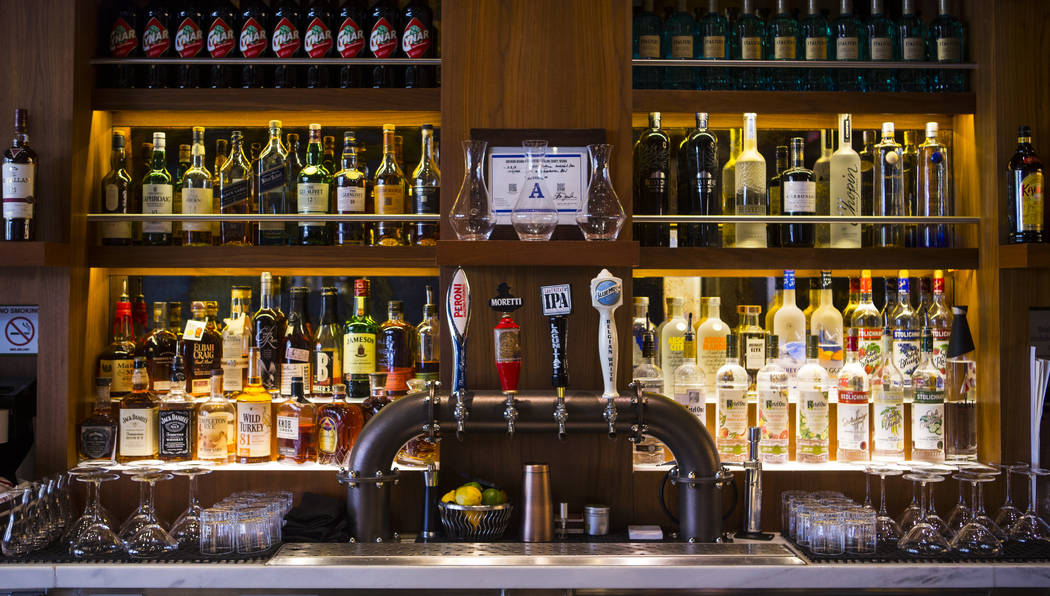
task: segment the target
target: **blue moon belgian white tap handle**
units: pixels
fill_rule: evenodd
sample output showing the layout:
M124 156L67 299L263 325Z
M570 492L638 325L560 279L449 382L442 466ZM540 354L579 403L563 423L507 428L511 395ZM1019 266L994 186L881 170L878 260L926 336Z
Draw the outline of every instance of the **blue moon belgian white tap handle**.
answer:
M613 313L622 303L622 279L614 277L607 269L603 269L596 278L591 280L590 289L592 304L599 312L600 318L598 328L598 345L599 355L604 384L603 399L615 399L618 395L616 388L616 375L618 360L618 343L616 326L613 317Z
M458 268L453 275L447 294L446 303L446 314L450 329L454 355L454 361L453 378L451 390L453 394L466 391L465 370L466 351L465 347L467 331L470 317L470 290L466 275L462 268Z

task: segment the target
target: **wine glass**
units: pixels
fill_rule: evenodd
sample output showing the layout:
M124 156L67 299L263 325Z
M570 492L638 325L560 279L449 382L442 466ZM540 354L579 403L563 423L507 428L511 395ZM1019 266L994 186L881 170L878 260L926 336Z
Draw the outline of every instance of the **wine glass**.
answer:
M875 473L872 471L875 467L870 465L870 462L865 461L851 462L851 463L859 466L864 473L865 485L865 495L862 507L874 511L875 510L872 504L870 492L871 490L871 477Z
M903 532L895 520L889 516L886 506L886 496L885 481L887 477L900 475L904 472L900 468L885 466L873 466L866 469L869 474L879 475L880 479L880 505L876 519L876 534L879 545L897 544L903 536Z
M950 530L955 534L970 521L971 510L967 503L965 498L967 485L969 481L968 477L971 473L966 470L964 470L952 477L958 481L958 499L955 505L949 514L946 522Z
M933 494L933 484L929 486L928 510L926 519L928 523L936 527L949 542L954 536L954 533L945 520L936 512L936 503ZM953 465L945 464L932 464L927 467L927 472L936 475L946 477L958 471Z
M26 556L32 549L32 529L28 515L31 489L26 486L12 488L4 494L3 498L8 504L7 520L4 525L4 530L0 545L0 551L4 556L14 558Z
M1001 552L1002 545L994 530L985 523L994 526L994 522L985 515L983 507L983 483L994 481L994 475L985 475L968 472L962 472L953 476L961 483L965 482L970 484L971 491L972 513L968 522L961 527L952 540L950 544L952 550L964 554L982 556L995 556Z
M920 518L907 532L897 545L899 549L910 554L923 556L940 555L949 551L949 544L937 527L929 523L928 519L929 513L927 501L927 486L945 480L942 475L914 473L905 474L904 478L920 485Z
M103 517L100 502L101 483L119 479L119 475L102 470L95 471L74 476L79 481L88 484L89 500L84 515L73 524L67 545L69 554L77 558L115 554L124 551L124 544Z
M145 506L140 505L139 509L147 512L147 519L145 523L137 526L124 541L125 548L130 556L140 558L149 557L173 551L178 548L179 542L175 539L161 526L156 517L154 504L155 486L157 482L173 479L173 474L159 471L149 471L132 476L132 480L147 486Z
M201 525L201 509L197 492L197 476L205 475L212 472L211 463L203 461L183 462L170 470L173 474L187 477L189 486L188 508L172 523L170 535L177 540L181 547L199 545Z
M902 532L907 532L917 523L922 516L923 512L920 504L918 490L918 484L913 481L911 500L909 504L901 513L898 524ZM909 471L914 474L924 474L926 467L920 462L911 462L908 467Z
M138 506L131 516L123 522L119 530L119 535L125 542L139 528L150 523L154 516L150 510L153 506L152 500L147 498L147 486L143 483L139 484L139 502ZM125 475L135 481L135 476L148 473L159 472L164 462L157 460L141 460L124 465L123 471Z
M1012 478L1014 474L1023 474L1028 467L1026 463L1004 464L1000 463L991 465L1003 472L1005 481L1005 497L1002 504L998 510L995 517L995 522L1000 528L1005 529L1011 528L1022 516L1021 510L1013 504L1012 497Z
M1021 517L1010 528L1008 532L1009 539L1024 543L1045 542L1050 541L1050 525L1037 514L1037 477L1050 475L1050 470L1034 467L1028 467L1023 473L1029 477L1029 496L1027 509Z

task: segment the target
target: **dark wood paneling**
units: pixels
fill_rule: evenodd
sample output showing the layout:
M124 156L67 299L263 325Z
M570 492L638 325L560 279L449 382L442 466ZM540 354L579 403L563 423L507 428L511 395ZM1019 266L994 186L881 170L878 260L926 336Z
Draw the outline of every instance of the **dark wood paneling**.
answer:
M788 93L773 91L746 91L634 90L632 106L635 112L663 111L672 112L688 112L705 111L713 113L757 112L761 114L787 114L821 112L828 113L939 114L962 114L973 113L975 106L975 95L971 93L943 93L935 94L895 92L810 92Z
M126 269L213 268L246 268L255 269L271 267L304 268L436 268L435 247L304 246L202 247L122 247L100 246L89 249L88 266Z
M440 90L435 88L417 89L382 89L360 88L350 89L328 88L309 89L137 89L133 91L118 89L95 89L92 95L92 107L97 110L188 110L237 111L279 108L288 111L319 110L351 110L374 111L408 110L413 111L440 111Z
M876 269L891 270L906 266L910 269L975 269L978 265L978 249L877 248L845 249L771 248L767 249L709 248L668 248L642 247L639 267L655 269L745 270L766 269L770 270L787 269Z
M1050 268L1050 245L1040 244L1019 244L1017 245L1003 245L999 247L999 268L1004 269L1045 269Z
M493 240L482 242L443 240L438 242L437 253L437 263L444 266L463 266L570 267L579 266L630 267L639 265L639 243L630 241L604 242L569 241L525 242L514 240Z
M67 264L69 260L70 245L63 243L35 241L33 242L15 242L5 243L0 254L0 267L30 267L53 266Z

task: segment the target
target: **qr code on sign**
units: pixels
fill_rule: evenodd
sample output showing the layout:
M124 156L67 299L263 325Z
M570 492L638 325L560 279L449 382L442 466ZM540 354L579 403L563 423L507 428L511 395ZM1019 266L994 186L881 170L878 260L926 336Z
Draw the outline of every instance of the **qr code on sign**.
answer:
M517 184L516 183L512 183L508 185L508 188L509 192L513 193L518 192Z
M566 186L564 182L558 182L556 185L556 192L564 192L565 190L565 186Z

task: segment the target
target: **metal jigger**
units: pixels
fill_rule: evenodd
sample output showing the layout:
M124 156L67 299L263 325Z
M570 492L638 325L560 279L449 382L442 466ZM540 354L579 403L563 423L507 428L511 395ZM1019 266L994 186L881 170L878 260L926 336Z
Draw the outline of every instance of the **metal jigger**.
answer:
M519 382L521 366L520 327L511 317L511 313L521 307L523 303L522 298L511 296L509 285L504 282L499 284L497 296L490 299L489 304L492 309L503 314L493 329L494 349L495 362L503 393L506 399L506 407L504 414L507 424L508 435L513 436L518 415L515 398Z
M622 279L614 277L607 269L603 269L596 278L591 280L590 291L593 307L599 311L600 318L598 328L598 345L600 361L604 384L603 398L607 403L604 417L608 424L609 436L614 438L617 413L615 407L615 400L618 396L615 386L618 361L618 343L616 326L613 320L613 313L622 303Z
M558 424L558 436L561 441L565 439L568 414L565 403L565 389L568 383L567 360L567 315L572 313L571 285L567 284L541 286L542 313L549 318L552 353L552 385L557 393L557 403L554 416Z
M469 411L466 401L465 363L466 359L466 336L470 318L470 290L466 275L462 268L457 268L452 278L446 297L446 314L451 334L454 356L453 380L451 390L455 397L454 416L457 423L456 436L461 441L466 421L469 416Z

